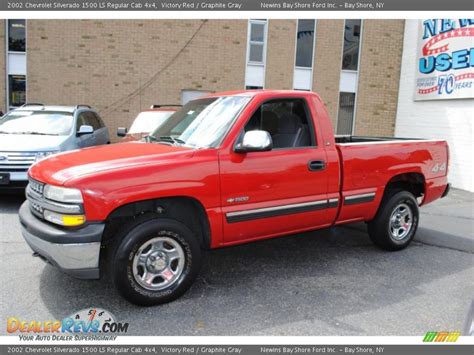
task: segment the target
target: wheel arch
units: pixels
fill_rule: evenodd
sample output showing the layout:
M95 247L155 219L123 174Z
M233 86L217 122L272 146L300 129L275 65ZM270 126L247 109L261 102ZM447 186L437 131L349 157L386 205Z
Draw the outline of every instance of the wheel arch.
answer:
M207 214L203 205L200 201L193 197L187 196L172 196L131 202L116 208L107 216L103 240L103 245L113 241L115 236L122 231L125 226L141 219L146 219L146 215L152 218L169 218L174 219L184 224L192 231L196 233L202 248L206 249L210 248L211 240L211 230Z
M408 172L395 175L389 180L385 186L384 192L384 196L395 189L404 190L410 192L417 198L423 197L425 194L425 178L423 174L419 172Z

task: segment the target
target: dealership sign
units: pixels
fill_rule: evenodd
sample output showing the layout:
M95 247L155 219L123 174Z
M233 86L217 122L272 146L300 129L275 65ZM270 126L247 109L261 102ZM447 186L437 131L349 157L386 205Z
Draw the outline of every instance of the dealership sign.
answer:
M420 21L419 38L417 53L415 100L457 99L462 98L474 98L474 19L431 19Z

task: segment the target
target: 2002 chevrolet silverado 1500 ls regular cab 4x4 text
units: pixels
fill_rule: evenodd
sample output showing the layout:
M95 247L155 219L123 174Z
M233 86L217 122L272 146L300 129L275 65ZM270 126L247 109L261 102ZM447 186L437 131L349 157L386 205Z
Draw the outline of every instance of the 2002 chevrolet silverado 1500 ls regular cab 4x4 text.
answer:
M405 248L414 237L419 221L418 205L429 203L447 194L448 147L446 141L346 136L335 137L325 106L316 94L308 92L263 90L221 93L191 101L141 142L122 143L58 154L35 164L30 168L26 202L21 206L20 215L23 236L34 252L66 272L81 278L99 278L106 270L120 294L133 303L144 305L164 303L177 298L188 289L199 272L203 249L216 248L359 221L367 221L370 238L377 246L390 251Z

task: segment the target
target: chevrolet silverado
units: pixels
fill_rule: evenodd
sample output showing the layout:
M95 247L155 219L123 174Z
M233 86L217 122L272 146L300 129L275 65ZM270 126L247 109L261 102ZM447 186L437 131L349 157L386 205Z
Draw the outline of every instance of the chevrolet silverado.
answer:
M330 119L323 103L317 94L309 92L258 90L215 94L189 102L152 133L140 141L89 148L54 155L34 164L30 169L26 200L19 211L23 237L35 253L63 271L80 278L97 278L108 275L121 295L131 302L141 305L154 305L174 300L189 288L199 272L203 249L217 248L360 221L368 222L368 234L376 246L389 251L404 249L414 237L419 223L419 207L448 194L448 146L444 140L430 140L349 136L335 137Z

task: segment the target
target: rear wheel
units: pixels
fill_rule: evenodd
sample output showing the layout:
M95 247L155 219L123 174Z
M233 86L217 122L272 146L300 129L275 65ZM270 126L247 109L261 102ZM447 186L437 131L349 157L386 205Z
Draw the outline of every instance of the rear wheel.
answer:
M161 219L157 218L144 221L131 229L122 237L113 257L111 271L114 284L119 293L127 300L137 305L148 306L160 304L172 301L181 296L192 284L200 270L201 262L201 252L199 243L195 235L183 223L170 219Z
M376 245L385 250L393 251L400 250L408 246L415 234L418 226L419 216L419 211L417 202L414 196L410 192L397 190L390 193L382 200L381 205L375 217L368 225L368 230L370 238Z

